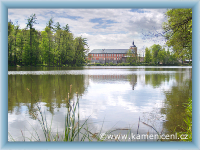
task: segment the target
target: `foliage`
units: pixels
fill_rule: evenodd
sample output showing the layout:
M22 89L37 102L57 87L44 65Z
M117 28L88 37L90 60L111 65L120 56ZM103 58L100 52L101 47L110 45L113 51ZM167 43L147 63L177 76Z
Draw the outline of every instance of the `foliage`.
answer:
M152 56L150 51L146 46L145 51L145 61L146 63L150 63L152 59Z
M179 64L178 59L175 53L174 52L170 52L168 48L167 52L164 47L163 49L162 46L158 44L157 44L152 45L152 46L148 48L149 47L146 47L145 52L145 65L150 66L156 66L161 64L164 65L177 65Z
M131 64L135 63L137 59L138 58L134 56L134 54L130 48L127 52L126 57L127 55L127 62Z
M182 64L185 59L192 59L192 9L169 9L166 14L168 18L168 21L163 23L163 28L165 31L165 36L167 40L166 44L167 44L168 47L172 47L173 48L173 52L175 53L177 57L182 59Z
M35 13L27 19L27 27L24 29L20 29L20 26L17 24L13 24L10 20L8 23L8 66L18 66L16 65L24 66L35 66L39 65L52 66L83 66L85 62L85 55L88 50L88 46L85 38L79 37L74 38L72 33L70 32L68 24L62 28L58 21L54 26L53 17L48 21L44 31L39 31L35 30L34 26L37 20Z
M152 56L152 61L157 64L159 64L159 60L160 58L158 56L159 52L163 50L161 45L157 44L155 44L151 46L150 49Z
M183 127L184 131L183 132L179 132L178 135L180 136L187 135L187 136L185 139L184 137L180 140L183 141L192 141L192 100L190 97L187 104L186 102L185 108L186 107L185 111L186 115L185 119L184 120L184 121L186 125L186 127Z

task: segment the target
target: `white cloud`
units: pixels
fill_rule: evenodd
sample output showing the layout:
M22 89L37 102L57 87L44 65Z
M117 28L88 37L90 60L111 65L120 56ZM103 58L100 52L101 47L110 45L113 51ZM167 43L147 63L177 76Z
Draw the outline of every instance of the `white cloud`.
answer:
M54 23L59 22L62 26L69 25L71 31L75 37L82 35L83 38L87 38L88 44L91 50L93 49L110 48L128 49L131 45L133 40L135 41L135 44L140 52L146 48L154 44L160 44L162 45L166 42L161 38L151 37L153 38L144 39L145 35L149 32L154 33L162 31L162 22L167 20L164 14L166 11L166 9L143 9L132 12L131 9L8 9L8 19L14 22L18 21L22 29L26 27L27 18L31 16L30 15L35 13L37 18L37 24L33 26L38 30L44 30L46 24L52 16ZM91 19L96 19L92 23ZM140 12L143 11L143 13Z

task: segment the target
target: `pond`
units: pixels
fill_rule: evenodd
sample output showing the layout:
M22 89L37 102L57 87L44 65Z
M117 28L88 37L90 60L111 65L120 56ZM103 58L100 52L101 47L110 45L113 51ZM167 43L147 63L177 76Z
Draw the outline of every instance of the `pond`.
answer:
M39 122L33 115L40 116L37 106L40 108L45 120L51 128L51 132L55 134L63 135L65 128L65 119L69 108L69 104L73 105L78 99L78 105L76 119L82 125L87 118L87 130L93 133L105 133L110 130L117 130L112 134L127 134L126 129L131 129L131 134L155 134L159 133L170 134L174 133L174 130L181 131L181 126L184 126L184 104L192 94L192 67L167 67L149 67L141 66L137 67L119 66L90 66L78 68L50 67L29 67L9 68L8 75L8 130L9 134L8 141L27 141L39 139L45 141L44 133ZM153 141L158 141L154 139Z

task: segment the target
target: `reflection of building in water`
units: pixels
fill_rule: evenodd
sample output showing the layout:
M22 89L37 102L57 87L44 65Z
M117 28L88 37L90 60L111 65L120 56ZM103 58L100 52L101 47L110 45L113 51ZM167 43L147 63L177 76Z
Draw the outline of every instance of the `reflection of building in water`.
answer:
M106 82L113 83L117 81L123 82L127 82L127 80L129 81L132 86L133 91L134 89L134 88L137 82L137 75L89 75L89 79L93 81L94 82L103 82L101 83Z
M110 81L114 81L118 79L122 80L120 81L125 81L126 78L127 80L127 76L125 75L89 75L89 78L93 81L95 82L109 80Z

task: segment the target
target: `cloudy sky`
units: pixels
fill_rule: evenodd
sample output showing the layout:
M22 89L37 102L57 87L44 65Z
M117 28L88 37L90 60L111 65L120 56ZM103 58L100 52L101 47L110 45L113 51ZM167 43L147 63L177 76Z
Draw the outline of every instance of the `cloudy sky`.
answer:
M20 28L25 28L27 21L28 17L33 14L36 14L38 24L35 24L34 27L38 30L42 31L51 17L53 18L54 23L59 22L62 26L69 25L70 30L74 35L74 37L81 36L87 39L90 51L94 49L128 49L132 45L133 39L135 44L138 48L138 52L142 54L145 48L155 44L165 45L165 39L161 36L148 36L150 35L154 35L162 32L162 23L167 20L165 13L168 9L8 9L8 19L15 23L18 21Z

